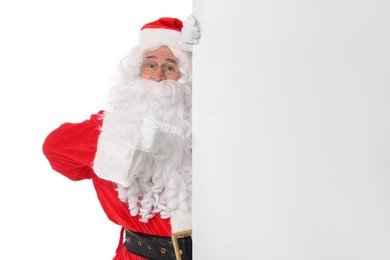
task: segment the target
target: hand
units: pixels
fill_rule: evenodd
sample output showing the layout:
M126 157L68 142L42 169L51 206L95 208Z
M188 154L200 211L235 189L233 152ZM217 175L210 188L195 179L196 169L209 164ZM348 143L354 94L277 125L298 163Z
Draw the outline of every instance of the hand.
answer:
M138 150L146 152L156 152L159 147L160 146L165 134L174 134L180 136L182 135L182 130L181 128L158 121L154 116L146 118L142 120L139 130L140 135L140 139L137 145Z
M149 117L142 120L139 130L140 135L140 139L138 142L137 146L138 150L146 152L155 152L158 148L160 144L163 137L162 134L158 128L158 124L156 118L154 117Z
M192 51L192 46L199 43L200 34L200 30L196 20L194 16L190 15L183 23L183 27L181 33L181 39L180 44L188 51Z

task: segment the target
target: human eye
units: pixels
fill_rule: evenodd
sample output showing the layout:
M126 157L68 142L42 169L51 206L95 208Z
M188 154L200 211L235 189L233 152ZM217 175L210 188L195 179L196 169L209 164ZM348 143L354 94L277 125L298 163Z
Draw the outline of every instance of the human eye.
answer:
M149 70L156 70L158 65L157 64L156 62L151 61L147 61L146 63L145 61L144 67Z
M177 68L175 64L168 64L164 65L164 71L169 72L176 72L177 70Z

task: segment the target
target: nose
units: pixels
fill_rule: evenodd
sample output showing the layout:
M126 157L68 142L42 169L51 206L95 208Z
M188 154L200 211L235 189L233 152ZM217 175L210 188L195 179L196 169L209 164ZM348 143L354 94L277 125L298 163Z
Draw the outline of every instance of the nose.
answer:
M165 75L162 70L160 66L152 75L151 79L155 81L159 82L166 79Z

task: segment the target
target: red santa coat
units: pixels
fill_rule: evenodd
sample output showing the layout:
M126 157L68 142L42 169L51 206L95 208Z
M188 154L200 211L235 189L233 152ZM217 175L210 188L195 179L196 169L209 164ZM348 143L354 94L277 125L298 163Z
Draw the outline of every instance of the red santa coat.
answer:
M115 223L132 231L161 236L171 237L171 230L170 219L162 219L158 213L147 223L140 222L138 217L131 217L127 204L119 200L115 183L99 178L94 172L92 167L97 149L97 145L103 120L102 116L103 110L98 113L91 115L90 119L79 123L64 123L48 135L43 144L43 152L54 170L74 181L87 179L91 179L102 207L108 218ZM122 242L123 242L122 232L114 260L141 260L142 258L132 254L127 251Z

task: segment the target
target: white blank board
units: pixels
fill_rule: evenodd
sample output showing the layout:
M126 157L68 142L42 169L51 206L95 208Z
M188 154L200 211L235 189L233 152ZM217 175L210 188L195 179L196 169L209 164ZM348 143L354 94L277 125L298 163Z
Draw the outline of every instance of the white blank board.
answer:
M193 123L194 153L194 259L284 259L289 260L354 259L390 259L390 14L390 2L377 0L340 1L270 1L196 0L194 4L194 13L198 19L202 30L201 43L194 48Z

